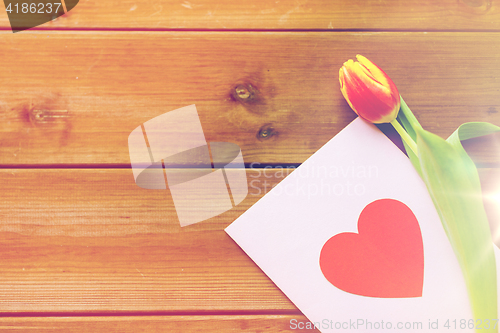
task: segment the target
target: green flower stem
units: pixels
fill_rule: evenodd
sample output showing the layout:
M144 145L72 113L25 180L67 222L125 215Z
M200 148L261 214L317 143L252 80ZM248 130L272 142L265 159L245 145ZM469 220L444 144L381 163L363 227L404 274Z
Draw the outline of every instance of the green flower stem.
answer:
M413 152L417 157L418 155L418 150L417 145L415 142L408 134L399 123L395 118L391 123L392 125L396 130L404 141Z

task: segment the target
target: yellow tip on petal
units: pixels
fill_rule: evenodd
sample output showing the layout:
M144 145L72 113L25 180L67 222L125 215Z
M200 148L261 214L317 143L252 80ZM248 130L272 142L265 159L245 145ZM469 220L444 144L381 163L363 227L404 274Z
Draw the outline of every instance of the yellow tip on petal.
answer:
M361 55L357 54L356 57L360 64L366 68L371 74L375 79L377 81L382 85L384 86L388 86L388 79L386 74L376 65L365 57Z
M344 62L343 66L344 66L348 68L353 66L354 65L354 61L351 59L347 60L346 62Z

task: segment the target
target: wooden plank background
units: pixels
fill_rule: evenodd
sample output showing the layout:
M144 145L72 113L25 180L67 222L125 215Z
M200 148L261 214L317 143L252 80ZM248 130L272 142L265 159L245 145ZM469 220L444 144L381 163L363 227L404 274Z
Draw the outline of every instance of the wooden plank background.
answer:
M78 6L66 15L39 28L42 29L117 29L132 30L141 29L150 30L173 29L198 30L237 30L242 29L263 30L290 30L294 29L309 30L317 29L326 30L448 30L455 31L500 30L500 12L493 0L424 0L410 1L388 0L339 1L319 0L295 0L291 1L277 0L272 1L258 0L247 3L225 0L179 0L175 1L165 0L147 1L127 0L123 1L115 0L106 1L88 0L80 0ZM7 16L3 15L0 19L0 27L9 28Z
M127 143L128 134L139 124L165 112L187 105L196 104L207 141L230 141L238 144L242 149L246 163L301 163L356 117L339 91L338 70L347 59L361 53L374 60L389 73L425 128L445 138L465 121L488 121L500 124L500 66L492 66L500 62L500 33L431 33L263 32L93 32L40 32L14 33L4 32L0 41L4 61L0 65L1 72L0 109L4 116L4 125L0 133L2 165L113 165L128 166L130 162ZM67 110L67 117L38 122L34 116L37 111L49 113L53 110ZM254 99L250 101L235 98L236 87L251 87L256 90ZM498 150L484 149L484 163L500 163ZM260 135L267 129L269 136Z
M445 138L465 121L488 121L500 126L500 11L491 0L349 1L302 0L241 3L230 1L86 1L59 19L28 31L12 34L6 14L0 12L0 184L0 317L0 329L5 331L98 332L185 332L205 330L216 332L292 332L289 320L307 321L298 310L222 230L288 174L279 168L263 172L263 166L297 167L356 117L339 92L338 71L344 61L360 53L377 62L391 77L423 126ZM169 191L142 190L134 184L127 147L128 134L142 122L171 110L196 103L207 141L227 141L237 143L243 152L250 189L248 197L234 209L203 222L180 229ZM479 167L485 201L495 240L499 244L500 135L468 141L465 146Z
M241 332L245 331L256 332L269 331L272 327L272 332L290 332L290 321L294 326L307 325L307 319L301 315L246 315L216 316L200 315L198 316L164 316L104 317L76 317L28 318L24 317L9 319L0 317L0 329L4 332L82 332L92 332L149 333L172 332L207 332L211 333L226 332ZM293 332L311 332L311 329L297 329Z

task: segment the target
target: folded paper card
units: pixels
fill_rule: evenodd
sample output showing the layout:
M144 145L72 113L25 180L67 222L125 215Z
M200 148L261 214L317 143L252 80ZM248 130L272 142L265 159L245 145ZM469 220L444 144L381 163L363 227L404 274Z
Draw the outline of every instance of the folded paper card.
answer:
M484 329L498 325L498 317L474 320L472 314L462 273L425 185L406 156L382 133L373 125L357 118L228 227L226 231L250 257L309 319L310 324L291 319L290 329L317 327L321 332L379 332L389 330L428 332L444 331L457 332L474 332L475 328ZM500 267L499 250L495 245L497 267Z

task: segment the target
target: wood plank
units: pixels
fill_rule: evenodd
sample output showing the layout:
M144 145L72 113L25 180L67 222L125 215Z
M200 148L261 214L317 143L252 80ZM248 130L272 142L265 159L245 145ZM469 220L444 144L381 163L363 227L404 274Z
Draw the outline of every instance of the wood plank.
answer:
M160 0L152 2L142 1L105 1L88 0L82 1L68 14L42 26L45 29L69 28L74 29L96 28L133 29L325 29L381 29L411 30L418 29L427 31L434 30L461 30L500 29L500 13L496 1L486 0L443 0L439 1L425 0L406 2L395 0L333 1L321 0L273 1L260 0L245 4L227 0L198 0L194 1L182 0L174 1ZM1 27L9 27L6 12L2 11L0 22Z
M115 317L111 316L101 317L75 317L21 318L0 318L0 329L4 332L44 332L48 331L56 333L61 332L79 332L84 333L107 332L134 333L143 332L147 333L174 332L211 332L215 333L234 332L297 332L318 332L303 315L270 315L198 316L125 316Z
M135 184L130 170L123 169L89 170L66 170L6 169L0 170L0 182L2 186L0 206L0 313L6 314L55 313L96 313L165 312L172 313L228 311L296 311L295 307L233 241L223 230L228 225L287 175L286 171L271 168L264 170L248 170L249 195L240 205L220 215L200 223L180 228L169 191L139 189ZM500 169L482 169L482 179L490 195L490 215L498 219ZM494 233L498 236L498 220L491 220Z
M248 178L249 194L241 204L227 212L204 222L181 228L172 198L169 190L151 190L141 188L135 184L131 169L0 169L0 180L3 189L0 195L0 232L12 232L27 236L54 236L58 235L76 237L119 237L140 234L173 234L172 238L179 233L188 235L212 231L221 231L251 206L280 181L294 170L277 168L263 170L251 169L247 170Z
M207 141L229 141L240 145L246 163L301 163L356 117L339 92L338 71L343 62L359 52L371 58L388 72L424 127L444 137L449 135L464 121L487 121L500 124L499 66L495 66L500 52L499 33L353 33L165 32L150 33L96 32L33 32L15 35L4 32L0 41L3 52L0 70L4 74L0 79L0 111L3 117L0 127L0 163L4 166L39 165L130 165L127 141L130 132L145 121L169 111L191 104L196 104ZM492 146L480 154L485 162L498 163L498 147ZM50 118L53 110L67 110L64 118ZM252 91L245 96L242 86ZM243 97L234 93L237 87Z
M3 187L0 204L0 313L61 312L168 312L296 310L292 304L228 236L223 229L265 193L256 193L255 187L262 188L265 184L273 184L282 179L273 173L259 176L257 172L250 173L249 181L256 179L248 197L236 208L201 223L181 228L168 191L142 189L136 186L130 169L84 170L61 170L0 170L0 177Z

